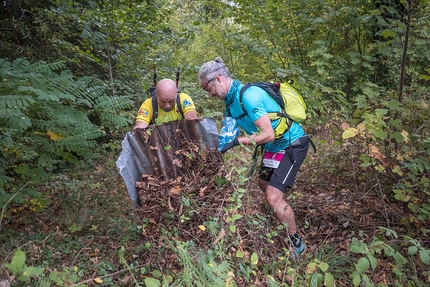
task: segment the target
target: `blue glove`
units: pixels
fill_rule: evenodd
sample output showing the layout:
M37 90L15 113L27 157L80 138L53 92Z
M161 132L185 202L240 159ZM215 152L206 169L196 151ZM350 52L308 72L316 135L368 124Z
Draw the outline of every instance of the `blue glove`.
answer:
M239 144L237 137L239 135L240 131L238 127L235 119L231 117L227 117L222 120L223 125L220 131L219 138L219 144L218 151L220 152L224 152L233 147ZM228 147L226 146L229 145Z
M235 138L234 140L226 144L225 145L220 152L223 153L224 153L228 150L240 144L238 138Z

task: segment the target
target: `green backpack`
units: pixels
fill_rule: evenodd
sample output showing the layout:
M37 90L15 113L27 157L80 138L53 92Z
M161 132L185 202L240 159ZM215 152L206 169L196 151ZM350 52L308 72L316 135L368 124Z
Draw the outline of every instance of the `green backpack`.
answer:
M248 83L243 86L240 92L240 104L244 113L235 118L240 119L247 115L247 113L243 106L242 100L244 91L251 86L256 86L261 88L267 92L278 104L281 108L281 112L268 112L269 117L272 121L280 118L280 120L274 130L276 139L281 137L291 126L293 122L302 123L306 118L306 104L303 98L297 90L293 86L288 83L258 82L251 82L253 83Z

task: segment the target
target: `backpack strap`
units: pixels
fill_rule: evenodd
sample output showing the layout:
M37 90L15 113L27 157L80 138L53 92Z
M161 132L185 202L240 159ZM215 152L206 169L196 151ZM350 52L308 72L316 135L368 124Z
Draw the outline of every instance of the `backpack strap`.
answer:
M155 94L155 92L153 96L152 94L152 102L153 114L150 124L154 124L155 122L155 120L158 116L158 104L157 99Z
M243 99L243 92L251 86L256 86L264 90L279 106L281 110L280 112L268 112L268 114L277 115L275 116L287 118L287 128L283 131L281 135L285 134L293 124L293 121L290 116L286 113L283 98L280 93L280 82L275 83L267 82L253 82L245 84L241 89L239 95L239 99L243 112L243 113L234 119L241 119L246 116L247 116L247 112L244 107L242 99ZM279 97L274 95L280 95ZM273 128L276 129L277 127ZM273 120L275 119L270 119Z
M158 104L156 96L154 91L154 93L152 95L152 100L153 116L150 123L151 124L155 123L155 120L158 116ZM176 105L181 115L184 117L180 96L180 92L178 92L176 99ZM155 89L153 90L155 91Z
M247 89L254 84L250 83L247 83L242 87L240 91L239 98L240 105L243 111L243 113L239 115L239 116L234 119L239 120L243 118L248 115L248 114L244 107L242 99L243 99L243 94L245 91ZM229 107L228 107L228 111L231 108ZM229 112L231 115L231 112L229 111Z
M184 119L184 117L181 101L181 97L180 99L181 94L179 90L178 93L178 94L176 98L176 104L180 113L183 117Z

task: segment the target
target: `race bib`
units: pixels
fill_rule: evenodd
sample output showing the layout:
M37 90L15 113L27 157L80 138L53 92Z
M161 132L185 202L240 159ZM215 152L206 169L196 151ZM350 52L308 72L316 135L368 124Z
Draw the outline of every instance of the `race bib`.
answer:
M266 151L263 157L263 162L262 160L263 166L271 168L278 168L279 165L285 153L285 150L281 150L281 151L275 153Z

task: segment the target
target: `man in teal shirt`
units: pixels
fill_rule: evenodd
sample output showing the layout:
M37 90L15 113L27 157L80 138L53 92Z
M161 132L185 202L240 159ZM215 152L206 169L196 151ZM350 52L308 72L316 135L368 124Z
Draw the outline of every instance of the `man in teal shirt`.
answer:
M223 100L226 105L226 114L236 119L237 123L249 136L238 137L225 145L220 152L225 152L229 149L240 144L245 145L263 145L264 152L259 174L259 187L265 192L267 201L279 220L287 225L287 231L292 244L291 255L296 258L306 252L306 245L297 231L294 212L289 204L285 201L284 196L287 190L292 188L299 168L307 155L310 139L298 123L293 122L291 126L280 138L276 139L274 131L278 120L271 121L267 112L280 111L279 105L261 88L252 86L245 90L242 99L243 109L241 106L239 94L243 84L232 77L228 69L219 56L215 60L206 63L200 68L199 76L203 89L208 92L210 96ZM242 113L244 108L247 114Z

